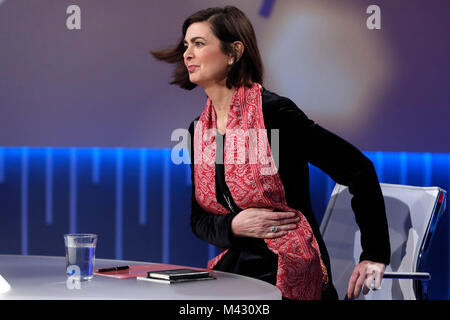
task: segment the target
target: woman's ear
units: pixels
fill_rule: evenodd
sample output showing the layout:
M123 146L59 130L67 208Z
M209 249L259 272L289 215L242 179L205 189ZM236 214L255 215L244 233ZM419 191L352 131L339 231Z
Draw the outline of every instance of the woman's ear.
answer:
M233 43L234 51L235 55L234 53L235 60L234 63L238 61L241 58L244 51L244 46L242 42L240 41L236 41L234 42Z

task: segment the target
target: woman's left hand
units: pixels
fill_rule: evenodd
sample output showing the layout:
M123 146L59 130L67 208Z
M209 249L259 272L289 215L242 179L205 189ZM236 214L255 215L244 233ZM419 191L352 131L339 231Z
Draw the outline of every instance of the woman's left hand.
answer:
M364 284L363 293L365 295L368 293L370 289L375 290L379 289L381 285L382 278L385 271L385 264L364 260L355 267L353 272L350 278L348 287L347 296L350 300L358 297ZM371 284L375 280L374 286Z

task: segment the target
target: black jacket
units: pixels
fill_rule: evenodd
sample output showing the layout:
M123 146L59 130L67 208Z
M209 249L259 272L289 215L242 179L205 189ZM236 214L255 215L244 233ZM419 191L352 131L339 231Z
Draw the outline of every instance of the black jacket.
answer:
M319 168L340 184L348 186L353 197L351 203L361 234L361 243L363 251L359 261L366 260L390 264L390 251L389 236L383 197L377 176L372 162L350 143L323 128L307 117L290 99L280 96L263 88L262 105L264 121L270 142L270 129L279 129L279 155L278 172L283 183L287 203L289 207L299 210L307 219L318 242L322 257L329 271L330 270L329 257L312 210L309 185L309 163ZM192 202L191 225L195 236L219 247L230 249L215 269L242 274L275 283L276 279L277 258L267 247L263 239L233 237L231 230L231 220L242 210L232 203L235 212L224 215L216 215L203 210L195 199L194 171L193 162L194 156L191 148ZM224 179L223 165L216 164L216 186L218 201L227 208L228 206L223 197L223 193L230 194ZM223 148L222 136L218 132L216 138L218 155ZM193 144L195 118L189 128L191 145Z

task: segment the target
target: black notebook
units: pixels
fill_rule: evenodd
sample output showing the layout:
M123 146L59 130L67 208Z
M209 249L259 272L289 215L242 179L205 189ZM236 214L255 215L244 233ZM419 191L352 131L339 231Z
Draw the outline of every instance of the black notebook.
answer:
M192 269L171 269L169 270L165 270L148 272L146 277L137 277L137 280L141 280L153 282L163 283L170 284L184 282L193 281L208 280L217 279L208 272L209 271L204 271Z
M169 280L156 278L148 277L138 277L135 279L144 281L153 282L167 284L172 284L184 282L202 281L205 280L212 280L216 279L216 278L212 276L208 276L208 277L199 278L185 279Z
M185 268L187 269L174 269L164 270L158 271L148 272L148 277L151 278L167 280L184 280L193 279L210 278L211 276L209 272L200 270L191 269Z

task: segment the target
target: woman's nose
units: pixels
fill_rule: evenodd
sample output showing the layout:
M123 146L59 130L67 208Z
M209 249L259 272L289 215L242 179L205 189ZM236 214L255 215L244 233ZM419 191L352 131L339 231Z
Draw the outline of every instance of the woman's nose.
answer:
M187 47L183 55L185 60L191 60L192 58L192 50L188 48Z

